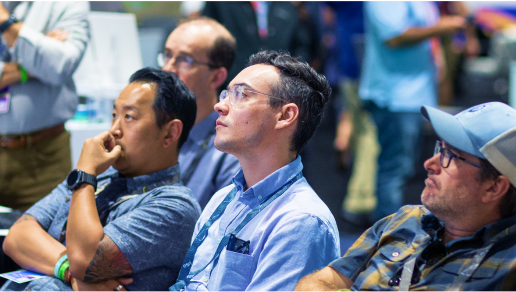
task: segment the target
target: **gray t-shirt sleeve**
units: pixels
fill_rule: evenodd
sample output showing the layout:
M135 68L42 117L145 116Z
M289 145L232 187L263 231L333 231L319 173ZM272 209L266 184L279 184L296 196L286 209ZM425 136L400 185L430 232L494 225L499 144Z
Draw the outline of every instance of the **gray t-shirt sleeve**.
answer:
M131 211L115 219L104 227L104 233L112 239L128 260L135 273L157 267L163 266L174 267L180 266L187 252L196 221L200 214L200 209L194 198L190 195L185 187L166 186L152 190L150 196L139 204Z

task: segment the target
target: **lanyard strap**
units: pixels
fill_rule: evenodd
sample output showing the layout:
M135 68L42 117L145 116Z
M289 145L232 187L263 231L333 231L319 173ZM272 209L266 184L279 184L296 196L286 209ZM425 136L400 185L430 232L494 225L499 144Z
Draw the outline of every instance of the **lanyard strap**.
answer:
M185 186L188 184L201 159L204 155L208 149L208 143L209 143L211 139L216 133L215 127L212 127L208 132L205 138L203 139L201 147L198 150L194 158L182 176L182 180Z
M234 231L225 235L221 240L212 258L205 266L198 270L190 273L191 268L193 264L195 254L198 248L206 238L208 234L208 230L213 223L223 214L226 208L236 195L236 187L228 194L199 232L191 246L186 256L179 274L177 282L168 289L171 291L178 291L184 288L189 283L191 279L204 270L213 262L217 260L225 246L228 244L231 234L235 235L262 210L278 197L282 195L289 187L297 181L302 178L302 171L284 185L266 200L247 214L245 218Z

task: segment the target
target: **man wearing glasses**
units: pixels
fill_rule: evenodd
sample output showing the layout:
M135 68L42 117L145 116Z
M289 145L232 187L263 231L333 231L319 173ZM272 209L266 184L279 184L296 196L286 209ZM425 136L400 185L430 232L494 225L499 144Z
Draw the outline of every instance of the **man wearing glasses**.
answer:
M338 229L332 214L303 177L301 159L298 154L315 131L321 120L323 111L331 90L324 76L318 74L307 64L288 55L274 52L260 52L250 57L251 65L238 74L221 94L220 101L214 106L217 112L215 148L238 157L241 168L233 178L233 184L222 189L215 194L204 210L196 225L191 246L184 261L177 281L172 290L242 290L268 291L292 290L301 277L328 264L339 256L340 249Z
M433 156L423 164L428 174L421 197L423 206L404 206L398 212L380 220L360 237L344 256L323 269L303 278L297 285L296 290L320 290L349 288L353 290L493 290L516 290L516 116L516 110L505 104L497 102L490 102L467 109L454 116L427 106L421 108L422 115L429 120L441 141L437 142Z
M195 123L186 142L181 149L179 156L179 161L183 183L190 189L203 209L215 192L231 183L231 179L240 166L235 156L217 150L213 144L215 137L215 121L219 115L212 109L217 102L217 89L224 82L235 57L235 41L231 34L219 23L209 18L196 18L180 22L178 26L170 35L167 40L164 52L158 55L158 64L166 71L174 72L187 86L194 93L197 103L197 113Z

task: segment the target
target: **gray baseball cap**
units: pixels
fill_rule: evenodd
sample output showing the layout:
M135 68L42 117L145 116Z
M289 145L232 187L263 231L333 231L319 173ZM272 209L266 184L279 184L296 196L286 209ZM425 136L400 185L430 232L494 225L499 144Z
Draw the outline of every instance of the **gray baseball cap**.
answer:
M499 172L508 177L513 185L516 186L516 110L508 105L500 102L489 102L466 109L456 115L452 115L438 109L427 106L421 106L421 112L424 117L429 120L438 136L447 143L460 150L483 159L487 159Z

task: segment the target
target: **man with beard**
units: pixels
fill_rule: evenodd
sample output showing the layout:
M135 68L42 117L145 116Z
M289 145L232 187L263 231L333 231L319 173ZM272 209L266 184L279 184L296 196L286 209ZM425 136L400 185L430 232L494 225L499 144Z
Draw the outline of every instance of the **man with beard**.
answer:
M428 174L421 197L423 206L404 206L398 212L380 220L359 238L343 257L333 262L327 267L303 278L297 285L296 290L334 290L338 289L367 290L516 290L516 284L516 149L516 110L503 103L490 102L467 109L454 116L425 105L420 109L424 117L429 120L441 140L436 143L434 155L423 164Z

